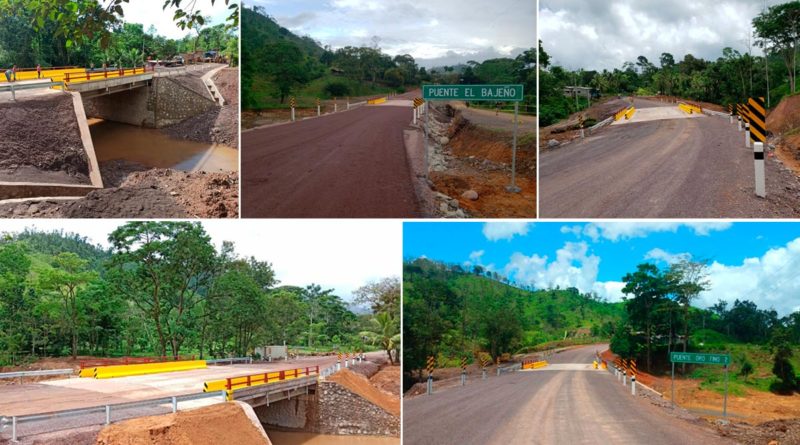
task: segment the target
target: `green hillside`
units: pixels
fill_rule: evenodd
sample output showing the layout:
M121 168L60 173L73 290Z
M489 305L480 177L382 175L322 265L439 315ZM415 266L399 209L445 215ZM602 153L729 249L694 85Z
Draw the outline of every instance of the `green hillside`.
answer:
M609 338L614 328L622 318L624 310L621 303L613 304L601 301L590 295L583 295L575 289L536 290L514 286L503 277L480 269L468 271L457 265L447 265L424 259L404 263L404 355L408 369L419 369L428 355L436 355L441 366L454 365L464 356L472 356L475 351L486 351L494 357L526 351L548 342L567 339L576 342L589 342Z

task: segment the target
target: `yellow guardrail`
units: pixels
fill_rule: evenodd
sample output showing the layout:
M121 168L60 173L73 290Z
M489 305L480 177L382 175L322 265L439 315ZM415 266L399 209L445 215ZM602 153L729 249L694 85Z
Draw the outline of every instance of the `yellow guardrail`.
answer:
M615 114L614 119L615 121L619 121L622 117L624 117L626 113L628 110L627 108L623 108L623 109L619 111Z
M150 363L127 365L119 365L103 366L83 369L80 373L80 377L92 377L98 379L112 378L151 374L190 370L197 369L202 369L207 367L206 360L192 360L188 361L181 361Z
M550 364L546 361L535 361L533 362L524 363L521 369L537 369L545 367L549 365Z
M373 105L384 103L388 100L387 97L381 97L383 98L372 99L367 101L368 104Z
M698 107L694 105L684 103L680 103L679 105L679 109L680 109L688 114L702 114L702 108Z
M636 111L635 107L631 106L626 112L625 115L625 119L628 120L634 115Z

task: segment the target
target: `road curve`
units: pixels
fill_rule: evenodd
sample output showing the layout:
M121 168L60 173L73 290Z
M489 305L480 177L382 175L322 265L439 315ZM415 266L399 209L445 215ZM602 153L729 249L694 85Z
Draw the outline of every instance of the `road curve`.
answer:
M412 109L405 106L365 106L356 109L288 124L257 129L242 134L242 216L247 217L301 218L306 217L331 218L411 218L423 216L415 194L405 148L403 132L411 123Z
M608 371L539 371L523 372L481 380L469 381L466 387L457 387L428 396L424 394L404 401L403 444L416 445L478 444L482 445L505 444L595 444L599 443L626 444L671 445L678 443L712 445L732 444L704 428L669 416L645 400L631 396L629 387L624 387ZM551 357L551 363L591 363L596 350L606 349L603 344L574 349Z
M697 218L772 217L774 204L754 196L754 172L753 151L744 146L744 135L724 117L704 116L699 118L658 120L611 126L584 140L553 150L543 150L540 167L540 213L543 218ZM767 191L782 188L773 162L767 162ZM637 98L636 108L674 106Z

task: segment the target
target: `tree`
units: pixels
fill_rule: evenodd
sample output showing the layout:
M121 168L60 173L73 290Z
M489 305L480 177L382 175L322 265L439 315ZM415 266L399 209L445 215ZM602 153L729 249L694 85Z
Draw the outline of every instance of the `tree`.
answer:
M358 304L369 304L373 313L388 313L398 319L400 315L400 298L401 290L399 277L388 277L377 281L372 281L359 288L353 292L354 297L354 302Z
M114 289L124 295L153 320L158 335L160 355L165 355L169 344L173 357L177 358L181 347L197 320L198 315L195 310L200 302L213 274L215 253L209 237L201 225L195 222L170 222L143 221L128 223L114 230L108 237L112 247L112 256L109 263L108 280L114 285Z
M372 326L370 330L360 332L359 335L365 338L374 345L379 344L386 353L391 365L395 363L392 353L400 344L401 340L399 322L396 318L389 313L383 312L376 315L371 321Z
M780 53L786 66L791 94L796 92L797 54L798 39L800 39L800 1L795 0L773 6L752 20L758 40L757 44L767 52L771 50Z
M695 261L685 258L671 265L668 274L672 275L671 279L675 284L674 292L678 305L682 308L683 316L683 352L687 352L689 332L689 312L692 301L702 292L709 289L710 283L707 278L708 272L707 262L703 261ZM685 372L685 363L683 367Z
M634 295L627 302L626 307L631 325L637 329L643 330L645 339L646 361L646 370L651 371L651 363L652 344L657 323L657 308L665 302L667 296L672 290L671 283L668 276L664 275L655 265L648 263L642 263L637 266L636 272L626 274L623 278L624 285L622 292L627 295Z
M799 389L797 377L792 364L790 360L793 354L788 332L783 327L779 327L774 330L770 341L770 345L774 354L774 361L772 371L778 380L771 385L770 390L783 394L790 394Z
M86 284L96 277L96 273L89 270L87 266L88 262L74 253L64 252L53 259L53 268L45 270L39 278L42 288L54 292L60 296L63 306L62 318L67 326L71 341L71 352L73 360L77 358L78 346L79 303L78 301L79 293Z
M259 68L268 75L278 88L280 93L280 102L283 103L285 98L291 93L293 86L306 82L307 78L307 74L305 68L304 57L300 49L294 43L287 41L279 41L262 47L260 54L260 60L263 62Z

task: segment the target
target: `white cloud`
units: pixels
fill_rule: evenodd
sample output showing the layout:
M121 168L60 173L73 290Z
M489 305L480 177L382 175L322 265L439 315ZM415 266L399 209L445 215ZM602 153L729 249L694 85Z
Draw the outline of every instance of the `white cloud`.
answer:
M800 280L797 272L800 268L800 237L785 246L771 249L759 257L745 258L740 265L725 265L714 261L709 268L709 278L711 289L700 294L697 304L703 307L708 307L716 303L719 299L732 303L736 299L753 301L762 309L774 308L782 316L800 309Z
M674 254L666 251L660 248L654 248L646 253L644 259L647 260L652 260L664 262L668 264L672 264L683 260L687 260L692 258L692 254L687 252L683 253Z
M145 33L151 25L155 27L159 35L174 39L179 39L195 32L190 30L181 30L175 23L173 19L175 8L169 6L166 10L162 10L163 2L158 2L149 1L145 2L133 2L128 5L123 5L125 22L143 24ZM230 12L223 1L216 1L212 7L210 0L198 1L195 9L200 10L204 17L211 17L211 21L205 25L215 25L224 23ZM185 10L187 5L183 5Z
M583 293L591 292L594 288L599 269L600 258L590 253L586 242L568 242L556 252L556 257L554 261L548 261L548 257L535 254L531 256L527 256L521 253L514 253L505 267L505 272L509 275L513 273L515 280L521 284L526 284L545 289L560 286L561 288L574 287Z
M491 241L506 240L510 240L517 236L526 236L532 225L531 223L521 222L488 222L484 224L483 233L486 238Z
M601 238L615 242L627 239L647 237L650 233L665 232L677 232L679 228L685 227L691 230L698 236L707 236L714 231L723 231L729 229L733 224L729 222L695 222L689 223L667 222L602 222L598 223L590 223L585 225L582 234L597 242Z
M480 251L475 251L471 252L469 256L471 262L472 261L478 263L480 262L482 256L484 255L485 251L483 250L478 250Z
M593 286L592 291L602 298L603 298L610 302L617 302L622 301L624 294L621 290L625 287L625 282L610 281L605 282L595 282Z

